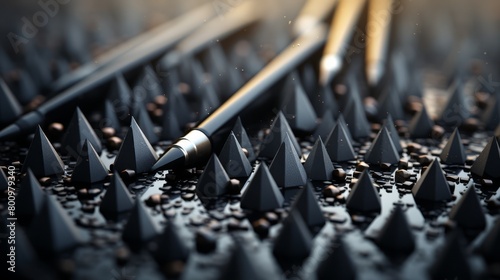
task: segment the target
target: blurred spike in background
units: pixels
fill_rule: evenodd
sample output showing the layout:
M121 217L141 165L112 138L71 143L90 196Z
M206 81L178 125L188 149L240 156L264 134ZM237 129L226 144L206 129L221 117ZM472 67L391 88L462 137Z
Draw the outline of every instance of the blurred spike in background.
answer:
M142 1L124 0L21 0L5 3L0 11L0 75L10 84L27 74L21 74L20 69L25 69L38 90L44 92L52 82L62 75L94 59L108 50L141 33L203 4L212 4L214 10L221 17L231 9L245 1L259 1L257 0L146 0ZM500 25L500 2L493 0L476 1L468 0L423 1L395 0L389 11L380 11L365 28L358 27L365 37L376 36L380 29L380 21L389 14L393 15L393 27L391 49L399 49L410 64L416 63L430 66L443 72L446 81L478 71L487 68L484 72L496 74L494 69L488 69L499 61L500 35L497 29ZM262 47L271 45L278 49L283 49L289 41L289 32L276 32L276 30L286 30L286 25L293 25L293 20L305 1L301 0L292 1L261 1L270 15L265 25L273 28L263 28L255 44ZM365 47L363 39L359 40L354 39L350 47L350 53L363 53Z

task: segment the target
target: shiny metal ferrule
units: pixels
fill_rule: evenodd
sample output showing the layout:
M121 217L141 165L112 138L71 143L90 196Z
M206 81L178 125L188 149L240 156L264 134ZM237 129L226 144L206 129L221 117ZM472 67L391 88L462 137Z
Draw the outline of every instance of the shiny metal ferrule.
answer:
M212 149L210 139L204 133L199 130L194 129L178 140L173 146L178 148L184 153L185 159L185 165L193 165L197 163L192 161L196 161L208 159L211 153Z

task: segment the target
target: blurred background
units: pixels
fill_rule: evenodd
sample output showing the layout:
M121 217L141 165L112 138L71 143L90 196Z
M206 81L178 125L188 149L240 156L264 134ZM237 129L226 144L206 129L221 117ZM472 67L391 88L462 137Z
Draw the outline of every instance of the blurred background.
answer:
M4 2L0 14L0 74L11 87L14 93L28 90L46 93L50 91L50 85L60 77L95 59L107 51L136 36L203 4L210 4L222 18L224 13L244 1L259 1L257 0L147 0L141 1L125 0L19 0ZM429 69L447 84L458 75L473 75L494 76L490 80L495 81L497 66L500 59L500 2L495 0L457 0L435 1L397 0L395 4L392 27L391 56L398 56L412 62L411 65ZM270 4L260 1L266 8L267 28L261 28L257 46L270 45L279 51L290 41L287 36L289 27L305 1L301 0L274 1ZM29 87L19 80L30 80ZM362 31L369 32L365 28L359 26ZM20 100L24 105L28 100Z

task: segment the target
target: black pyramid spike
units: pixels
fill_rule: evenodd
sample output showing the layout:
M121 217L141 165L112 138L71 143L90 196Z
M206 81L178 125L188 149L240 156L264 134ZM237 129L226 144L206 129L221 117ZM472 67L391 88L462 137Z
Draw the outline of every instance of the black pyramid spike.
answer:
M293 147L293 143L287 134L282 144L278 150L273 160L270 165L269 169L278 186L286 188L300 186L304 185L307 181L307 175L301 162L298 155Z
M360 212L381 212L381 204L379 195L374 185L370 173L366 168L360 176L358 180L354 185L347 199L346 204L347 209L351 211Z
M37 177L56 175L64 174L64 164L59 156L56 152L52 145L47 138L40 126L38 126L31 144L27 155L22 168L22 173L26 172L29 167Z
M222 280L231 280L235 279L248 280L259 280L270 279L264 275L261 269L256 262L255 257L250 250L245 244L240 241L235 240L235 246L232 250L230 257L227 263L222 267L220 277L217 279Z
M320 136L319 136L310 153L305 163L304 164L304 168L310 180L331 180L333 175L332 173L334 169L332 162Z
M81 241L80 233L71 218L58 202L55 197L47 195L39 213L33 220L28 230L28 234L32 244L40 255L54 255L71 249L78 245Z
M335 127L331 131L325 143L325 147L330 157L331 161L338 162L353 160L356 156L350 140L346 130L344 126L339 121Z
M297 77L292 80L293 85L292 92L288 94L290 95L284 107L283 111L291 128L296 131L311 132L316 128L317 122L316 124L317 116L313 107L310 102L298 78Z
M394 164L399 162L400 157L395 147L391 137L387 129L382 127L364 157L365 162L373 164L386 163Z
M175 99L169 99L163 107L163 117L161 139L168 140L173 140L178 138L182 136L183 134L180 128L181 127L176 111L177 111L175 107L176 105Z
M186 261L189 256L189 249L180 235L177 227L172 220L168 220L167 224L164 230L160 235L157 249L154 255L157 261L160 265L164 265L171 262L176 261Z
M317 200L312 185L308 184L304 188L300 193L297 198L293 205L292 210L296 210L302 217L307 226L311 229L318 229L322 227L325 223L325 219Z
M105 179L108 175L108 170L101 161L95 150L92 145L87 139L85 141L80 152L80 156L78 158L71 177L72 182L79 183L92 183L99 182Z
M476 190L472 184L465 192L457 203L453 207L449 215L450 219L455 221L457 225L463 228L470 229L484 229L486 226L486 219L479 198L477 197Z
M470 116L469 107L465 99L464 88L464 83L457 79L452 87L452 93L445 106L441 114L440 119L444 125L454 127L459 126L464 120Z
M122 74L117 74L113 82L110 90L108 94L108 98L115 107L115 111L119 114L126 114L129 112L132 100L132 93L130 88Z
M316 139L320 137L323 139L327 139L328 136L332 129L336 124L333 117L332 113L330 110L326 110L322 118L320 123L314 133L313 137Z
M105 103L104 114L103 127L112 127L118 134L121 130L121 125L117 115L115 111L115 109L112 103L107 99L106 99Z
M455 229L446 235L445 239L445 243L438 253L434 262L431 266L429 272L431 279L473 279L470 265L469 264L466 250L464 237L459 229Z
M224 145L219 155L220 161L227 173L230 178L242 178L247 177L251 174L252 170L252 166L243 152L242 148L238 142L232 130Z
M159 138L157 134L156 135L155 127L148 113L142 105L141 104L138 108L137 117L137 121L139 126L150 143L154 143L158 142Z
M494 262L498 263L500 260L500 250L497 249L500 248L500 218L496 218L493 227L489 231L483 240L479 248L479 250L483 257L490 262Z
M375 241L380 248L390 256L408 256L415 248L415 243L413 235L404 212L403 211L400 206L396 205L394 209L379 232Z
M275 210L273 209L281 208L284 201L284 198L272 176L266 164L263 161L257 168L253 177L251 177L246 190L241 197L241 208L244 209L261 212Z
M271 126L269 135L268 133L262 143L261 149L258 157L270 158L274 157L274 156L284 140L287 134L289 135L297 154L301 155L300 147L295 138L295 137L282 112L280 111L277 115Z
M158 156L149 142L139 127L134 118L132 118L130 127L117 155L114 163L115 169L120 172L126 169L134 170L137 173L149 172L151 168L157 160Z
M432 129L434 125L434 123L430 118L425 107L426 106L422 104L422 108L412 119L409 124L409 132L411 137L414 138L429 138L431 135Z
M500 122L500 97L492 97L489 99L493 98L494 100L490 101L482 117L482 121L484 125L487 130L492 130L496 128L496 127Z
M16 120L22 113L22 109L19 103L3 79L0 78L0 125L7 124L11 122Z
M26 175L22 180L19 192L16 198L16 207L17 205L16 213L20 219L28 222L39 213L42 207L45 198L44 193L37 179L34 175L30 169L28 169Z
M453 164L464 165L466 158L466 156L458 128L455 128L454 132L450 136L447 143L443 149L440 155L441 162L445 164Z
M344 111L345 115L345 120L353 138L356 139L365 138L370 135L370 127L364 111L363 107L359 105L355 102L354 102Z
M492 137L488 143L474 162L471 167L471 173L478 176L483 177L499 178L500 174L498 171L498 166L500 166L500 149L496 137Z
M61 142L63 152L67 153L72 156L76 158L81 150L86 139L91 143L98 154L102 153L102 147L100 139L97 136L87 120L81 110L77 107L70 122Z
M400 138L397 131L396 130L395 125L393 121L391 114L387 115L382 127L383 128L381 129L386 128L388 132L397 151L399 153L403 152L403 149L401 145Z
M430 165L420 177L418 181L415 184L412 189L413 196L417 199L426 201L437 202L451 199L452 195L440 164L438 160L434 159Z
M146 208L140 200L141 199L137 198L135 204L132 209L129 217L126 223L122 232L122 238L125 243L134 251L138 251L143 244L149 241L153 238L158 234L158 230L156 225L152 217L148 212Z
M255 152L247 133L245 129L242 124L240 117L238 117L232 129L233 132L241 147L246 149L248 153L248 159L249 161L253 161L256 157Z
M117 172L115 171L111 179L111 183L101 201L100 208L100 212L107 216L112 216L116 214L121 213L128 211L133 208L134 203L132 198L127 189L127 188Z
M320 280L338 279L341 280L355 280L357 276L356 268L351 256L347 251L345 243L340 239L334 242L330 247L327 253L327 257L323 259L318 266L316 271L317 279Z
M290 211L286 219L283 221L281 230L275 240L273 251L274 256L279 260L295 262L304 260L311 252L312 240L312 236L301 215L296 211ZM289 245L293 244L293 246Z
M199 193L206 197L212 197L214 198L227 193L228 189L227 189L230 179L216 154L212 154L201 175L198 180L197 186L196 188Z
M2 168L0 168L0 193L2 193L7 190L8 190L8 185L9 185L7 177Z
M379 100L378 117L381 120L385 119L388 114L393 116L396 120L401 120L405 117L402 108L402 103L399 94L393 89L389 89L384 91Z

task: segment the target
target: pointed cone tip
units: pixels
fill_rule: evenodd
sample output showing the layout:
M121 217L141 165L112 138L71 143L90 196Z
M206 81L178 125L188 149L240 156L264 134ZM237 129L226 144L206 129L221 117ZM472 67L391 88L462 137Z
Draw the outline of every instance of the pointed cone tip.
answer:
M155 171L159 169L168 169L181 167L184 165L185 159L185 155L180 149L173 147L166 152L153 166L151 170Z

